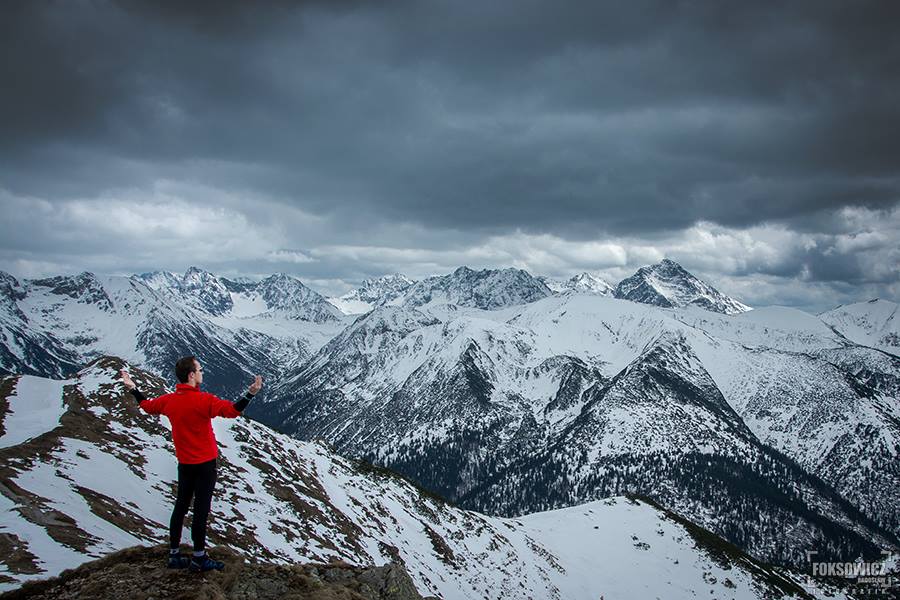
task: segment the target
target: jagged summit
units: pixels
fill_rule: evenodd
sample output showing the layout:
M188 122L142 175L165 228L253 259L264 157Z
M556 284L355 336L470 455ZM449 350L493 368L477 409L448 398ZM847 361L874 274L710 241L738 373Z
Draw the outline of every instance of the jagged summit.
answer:
M181 284L180 277L172 272L166 271L152 271L134 275L133 274L132 279L143 283L152 289L157 290L178 289Z
M57 276L48 278L29 280L30 285L48 289L51 294L70 297L81 304L94 304L101 307L105 310L112 308L112 302L106 292L102 283L93 273L87 272L72 276Z
M233 309L233 302L225 282L210 272L195 266L190 266L182 276L166 271L153 271L131 276L132 280L137 281L156 291L176 296L186 301L193 307L212 315L222 315Z
M186 271L180 282L180 289L183 295L193 301L197 307L213 315L220 315L230 311L234 304L229 292L224 283L211 273L193 266Z
M554 294L577 293L589 293L607 296L612 296L614 288L606 281L603 278L589 272L583 272L567 279L558 279L545 276L538 276L537 279L546 285Z
M564 289L579 292L597 293L603 295L612 295L615 289L606 281L600 277L588 272L584 272L574 276L568 280L563 284Z
M492 310L520 304L525 304L553 295L547 285L524 270L511 268L494 270L488 269L477 271L462 265L449 275L431 277L417 283L392 303L410 307L416 307L434 303L438 304L449 303L459 306Z
M412 286L416 282L399 273L395 273L376 278L365 279L359 287L337 298L329 298L328 300L346 314L358 314L370 311L373 307L390 302L396 299Z
M295 277L280 273L269 276L257 284L246 284L245 293L251 295L255 293L264 301L268 311L277 311L290 317L319 323L338 320L340 313L322 296L308 287Z
M392 300L416 282L403 275L398 273L377 278L367 279L363 281L362 285L358 288L340 298L351 300L359 300L376 304L385 301Z
M21 286L20 282L12 275L4 271L0 271L0 296L11 299L20 299L24 297L25 293Z
M192 307L215 317L250 317L264 314L317 323L336 322L342 315L325 298L308 287L295 277L282 273L273 274L258 282L245 278L228 279L220 277L193 265L180 277L167 271L158 271L132 276L133 280L139 281L151 288L183 301Z
M656 264L641 268L632 276L621 281L615 289L614 297L669 308L691 306L696 306L708 310L725 314L735 314L747 311L751 308L721 293L717 290L694 276L673 260L667 258Z

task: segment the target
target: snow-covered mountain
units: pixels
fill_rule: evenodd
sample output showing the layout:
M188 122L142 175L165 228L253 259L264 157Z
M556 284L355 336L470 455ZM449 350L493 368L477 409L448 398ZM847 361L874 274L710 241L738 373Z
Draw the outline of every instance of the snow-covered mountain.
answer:
M132 278L139 280L152 289L157 291L176 290L180 288L182 277L174 273L166 271L154 271L133 275Z
M858 344L880 349L900 357L900 314L897 303L879 299L874 299L869 301L839 307L820 314L819 318L844 336Z
M399 273L376 278L364 280L361 286L342 296L327 299L345 314L360 314L368 312L377 305L393 301L411 287L416 282Z
M520 269L482 270L476 271L464 266L447 275L431 277L414 284L402 294L386 304L410 307L447 304L462 307L470 307L491 310L531 302L552 295L552 291L542 282L525 271Z
M796 565L806 547L817 543L835 556L895 543L900 530L900 480L895 467L900 448L900 358L856 342L850 326L792 309L772 307L731 315L709 309L712 302L691 302L683 308L666 308L571 290L555 296L544 283L517 269L476 272L463 267L448 275L419 282L362 316L349 318L295 279L278 274L262 281L228 280L193 268L184 276L158 273L130 278L83 275L20 281L0 273L0 370L65 378L89 360L111 352L167 376L176 357L196 353L204 363L212 390L227 396L246 386L252 373L261 372L270 384L270 401L253 404L255 416L304 440L324 438L340 452L392 467L469 508L508 515L569 506L627 492L649 495L764 559ZM857 323L889 323L879 302L857 306ZM771 537L781 527L794 533L776 544ZM743 485L749 480L759 486L750 495Z
M99 277L89 273L19 282L9 274L0 273L0 372L63 377L100 355L115 354L168 376L177 357L192 354L199 355L218 386L215 391L228 396L246 385L253 373L276 378L284 369L300 363L343 328L349 319L296 279L278 275L248 286L241 292L232 292L216 276L192 267L181 279L165 272L131 277ZM258 313L245 308L255 302L261 309Z
M634 275L619 282L614 291L614 297L664 307L674 307L697 306L704 309L725 314L736 314L750 310L750 307L722 294L711 286L693 276L674 261L666 259L654 265L640 268Z
M307 321L314 323L341 322L344 315L322 296L309 288L296 278L283 274L274 274L255 284L226 282L234 307L231 315L237 318L259 316Z
M250 317L280 318L321 323L340 320L343 315L322 296L306 286L298 279L281 273L272 275L260 281L234 281L216 276L197 267L190 267L182 277L166 272L154 272L133 276L153 289L171 296L176 301L183 302L213 317L231 317L239 319Z
M579 292L584 292L595 293L603 295L612 295L615 289L606 281L600 277L590 273L585 272L572 277L563 284L564 289Z
M870 551L877 544L897 544L900 514L892 499L900 496L900 481L893 466L900 451L899 402L900 363L883 354L853 344L814 316L796 310L772 308L729 316L693 307L672 310L590 294L571 293L489 311L439 303L381 307L360 318L272 390L271 401L253 408L258 417L302 439L325 438L342 452L394 468L446 496L486 512L516 514L565 506L627 491L651 495L758 556L790 564L803 560L802 548L815 544L832 549ZM775 544L772 536L789 525L794 535ZM752 494L745 487L750 480L758 486Z
M567 279L554 279L544 276L537 277L537 279L546 285L555 294L571 292L586 293L594 293L609 296L613 295L614 289L610 284L601 277L588 272L584 272Z
M209 542L228 546L250 558L276 563L345 561L356 566L401 562L420 593L450 600L480 598L591 600L598 598L636 598L708 596L741 599L807 597L795 575L761 564L696 525L650 502L620 497L507 520L456 508L390 472L337 456L322 444L297 441L247 419L214 422L221 451L217 489L210 522ZM110 552L138 544L158 544L165 539L176 471L167 422L141 413L115 380L122 361L106 356L64 381L14 375L0 380L0 527L5 551L0 554L0 591L25 581L54 574ZM149 395L164 392L163 382L152 374L132 368L132 375Z
M78 353L68 347L55 337L52 333L48 333L38 326L34 326L18 304L27 296L26 288L14 277L4 272L0 272L0 372L13 372L60 377L77 369L80 363Z

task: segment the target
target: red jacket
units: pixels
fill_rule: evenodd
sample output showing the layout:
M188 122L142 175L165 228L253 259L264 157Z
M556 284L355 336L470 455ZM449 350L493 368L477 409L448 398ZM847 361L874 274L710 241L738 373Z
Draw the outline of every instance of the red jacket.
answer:
M218 448L212 426L211 419L215 417L235 418L241 414L230 401L221 399L212 394L203 392L192 385L178 383L174 393L167 394L151 400L142 400L139 405L141 409L150 414L163 414L170 420L177 461L182 464L198 464L215 459L218 455Z

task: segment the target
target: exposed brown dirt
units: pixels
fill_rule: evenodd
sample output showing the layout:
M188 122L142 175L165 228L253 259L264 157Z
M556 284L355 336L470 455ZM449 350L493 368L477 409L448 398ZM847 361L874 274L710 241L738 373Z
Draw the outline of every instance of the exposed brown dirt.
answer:
M0 437L2 437L6 432L4 424L5 415L10 412L8 398L12 393L18 380L18 377L12 376L8 376L0 379Z

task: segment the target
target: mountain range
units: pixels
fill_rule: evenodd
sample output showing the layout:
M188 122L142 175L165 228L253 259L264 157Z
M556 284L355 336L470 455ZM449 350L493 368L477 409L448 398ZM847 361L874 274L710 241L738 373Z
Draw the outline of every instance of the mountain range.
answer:
M350 316L294 278L278 274L259 281L229 280L192 267L182 276L161 272L129 277L74 276L22 281L0 273L0 370L62 380L101 355L117 355L154 373L167 375L177 356L199 355L217 394L236 396L256 372L268 380L265 395L251 406L250 416L300 440L323 440L342 455L390 468L465 509L507 518L574 507L627 493L649 497L765 561L800 568L809 549L834 557L869 556L898 545L900 480L896 467L900 441L900 365L895 304L881 300L846 306L816 316L779 306L751 310L667 260L643 269L613 287L588 273L561 284L515 269L477 271L462 267L449 274L414 282L401 276L369 281L351 300L367 312Z
M395 469L467 508L511 516L566 506L624 492L651 495L765 560L796 565L805 560L802 548L831 547L835 555L895 545L900 524L896 501L900 485L895 466L900 443L900 409L897 404L900 361L895 355L851 343L815 317L789 309L762 309L731 317L696 308L666 309L611 298L583 294L555 296L497 311L440 303L415 307L383 306L360 318L270 391L267 402L254 407L256 417L302 439L325 438L340 452ZM789 522L792 538L773 544Z
M492 517L454 507L391 472L339 456L322 443L303 442L275 432L251 420L214 421L220 449L218 485L209 530L211 545L224 544L250 561L288 565L307 563L392 564L406 571L420 594L448 600L478 598L586 600L601 597L684 597L695 594L744 599L779 597L806 598L810 581L791 572L760 563L705 530L650 501L623 496L514 519ZM164 380L113 357L102 357L64 381L25 375L0 378L0 501L3 505L0 563L0 590L60 572L122 548L157 545L165 539L176 468L167 422L140 412L118 380L118 369L127 367L141 388L151 395L165 392ZM114 575L127 573L127 553L105 558L107 584L121 584ZM62 581L78 579L78 572L66 575Z

